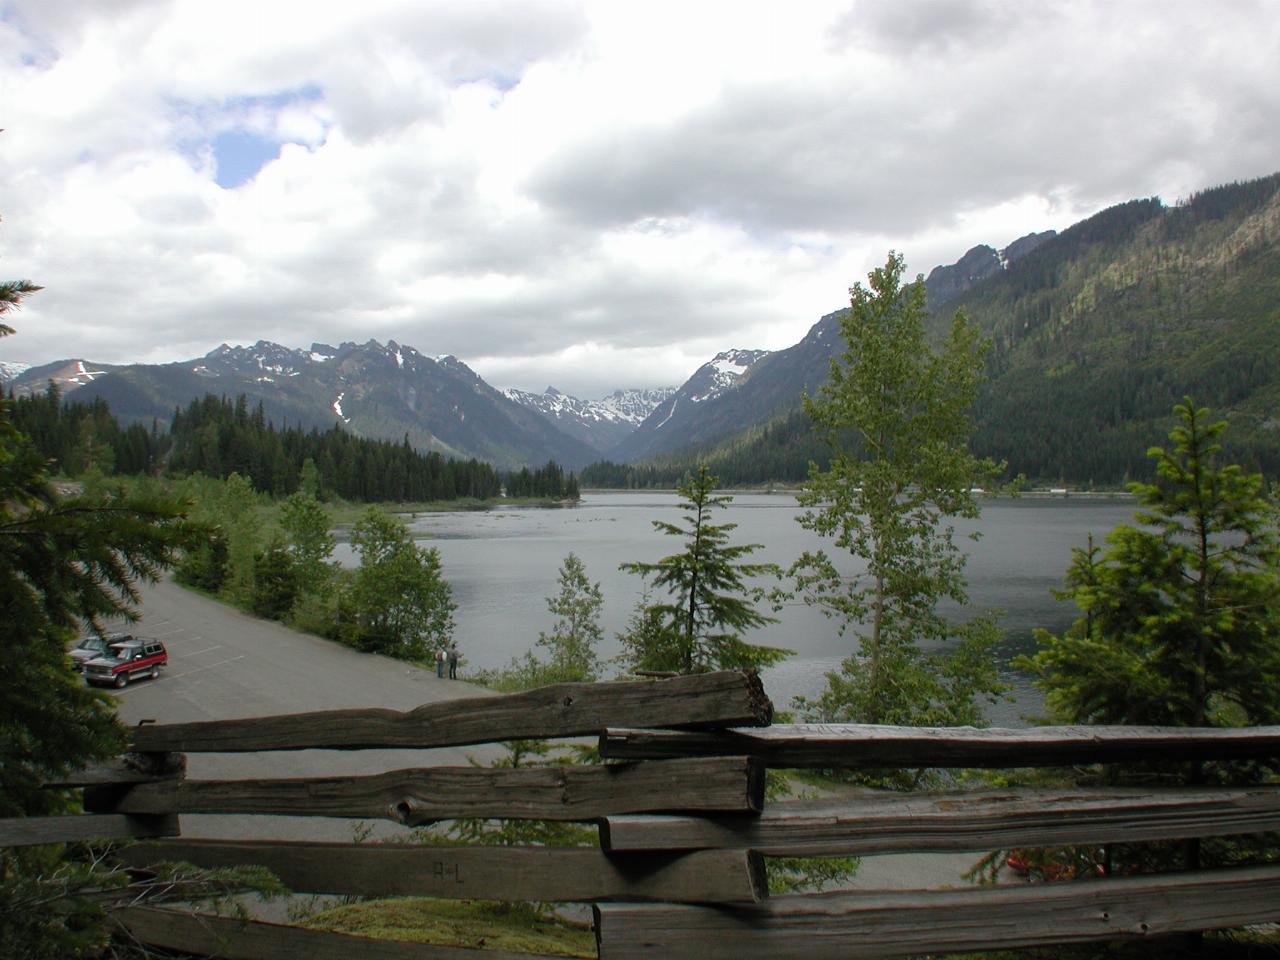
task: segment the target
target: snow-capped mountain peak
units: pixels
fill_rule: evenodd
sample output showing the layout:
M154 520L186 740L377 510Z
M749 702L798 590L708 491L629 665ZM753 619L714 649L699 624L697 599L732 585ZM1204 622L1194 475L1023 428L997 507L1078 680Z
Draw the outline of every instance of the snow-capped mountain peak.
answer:
M203 376L216 376L234 373L255 373L257 378L268 382L277 377L294 377L299 375L304 365L310 361L310 355L306 352L285 347L275 342L260 340L250 346L222 344L191 365L190 370Z
M690 379L682 390L692 402L702 402L713 398L730 388L746 373L749 368L769 353L769 351L757 350L734 349L719 353L710 361L702 366Z
M599 400L583 400L564 393L549 385L543 393L535 394L513 388L502 391L508 398L556 419L570 417L586 421L637 424L643 421L659 404L673 393L676 388L618 390Z
M27 370L32 368L32 364L13 361L0 361L0 384L14 379L18 377Z
M538 413L554 422L560 429L602 451L608 450L618 443L674 392L675 388L617 390L600 400L583 400L564 393L549 385L543 393L537 394L512 388L502 391L507 398Z

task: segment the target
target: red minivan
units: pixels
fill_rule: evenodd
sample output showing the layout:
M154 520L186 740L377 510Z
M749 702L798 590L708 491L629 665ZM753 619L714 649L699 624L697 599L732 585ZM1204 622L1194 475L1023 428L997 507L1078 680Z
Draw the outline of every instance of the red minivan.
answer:
M167 651L159 640L140 638L131 638L125 641L110 643L108 655L88 661L84 667L85 681L92 685L113 685L122 689L132 680L146 677L157 678L161 667L167 664Z

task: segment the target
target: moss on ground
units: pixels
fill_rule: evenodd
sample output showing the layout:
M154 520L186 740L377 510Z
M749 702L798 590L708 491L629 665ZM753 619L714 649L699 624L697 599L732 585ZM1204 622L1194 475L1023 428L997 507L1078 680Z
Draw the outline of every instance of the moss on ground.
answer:
M305 925L312 928L385 939L588 958L596 957L594 932L590 925L573 923L542 912L529 905L419 898L406 898L358 903L328 910L307 919Z

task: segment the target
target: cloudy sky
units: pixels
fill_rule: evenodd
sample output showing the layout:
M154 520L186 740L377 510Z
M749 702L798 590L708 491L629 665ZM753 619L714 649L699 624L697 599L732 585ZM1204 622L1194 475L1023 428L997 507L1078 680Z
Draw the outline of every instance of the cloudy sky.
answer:
M305 0L0 0L0 277L30 277L47 287L14 318L19 334L0 343L0 359L36 362L75 356L104 362L173 361L260 337L295 347L376 338L459 356L494 385L599 396L615 387L677 384L720 349L781 348L794 343L893 247L920 273L983 242L999 247L1030 231L1064 227L1114 202L1157 194L1170 203L1199 188L1280 170L1280 4L1274 1L861 0L781 2Z

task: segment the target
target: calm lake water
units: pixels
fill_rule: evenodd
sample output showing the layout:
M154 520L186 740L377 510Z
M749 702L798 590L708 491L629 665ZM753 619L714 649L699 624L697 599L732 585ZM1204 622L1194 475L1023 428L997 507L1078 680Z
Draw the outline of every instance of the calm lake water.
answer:
M580 505L558 509L500 508L485 512L424 513L407 518L415 535L438 549L457 604L455 637L469 667L500 667L533 646L539 633L553 624L544 599L557 591L559 565L571 550L582 559L592 580L599 581L604 597L602 622L607 638L599 653L608 658L620 651L613 634L623 629L643 588L639 577L619 572L619 564L629 561L655 561L679 549L679 542L652 529L652 519L679 520L679 501L675 494L646 492L585 493ZM1060 587L1074 547L1083 546L1090 531L1100 540L1114 525L1131 520L1134 504L1125 498L1024 498L986 501L981 519L958 529L982 535L977 542L966 541L971 598L976 609L1001 608L1006 638L999 651L1002 664L1033 647L1032 628L1063 629L1074 617L1074 606L1054 599L1050 590ZM839 637L835 622L798 601L779 613L780 622L748 635L749 641L793 649L797 655L764 673L765 686L779 708L786 708L796 694L814 695L825 686L824 675L852 651L852 639ZM825 544L795 521L801 511L790 494L740 493L715 522L737 522L732 542L765 544L751 557L786 567L803 552ZM992 722L1009 725L1039 708L1039 698L1026 680L1005 669L1016 699L992 709ZM343 543L336 552L341 563L354 563L349 545Z

